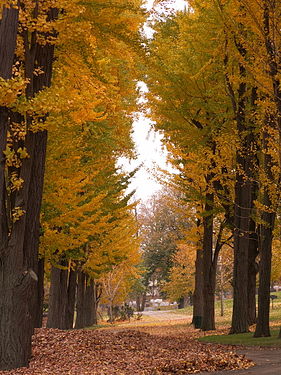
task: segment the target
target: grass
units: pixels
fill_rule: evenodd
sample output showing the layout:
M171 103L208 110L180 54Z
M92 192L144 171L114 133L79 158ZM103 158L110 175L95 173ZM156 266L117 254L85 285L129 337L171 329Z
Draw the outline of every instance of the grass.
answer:
M199 338L199 342L203 342L233 345L252 346L273 347L277 347L281 348L281 339L277 337L279 333L279 329L271 329L271 337L267 337L255 338L253 336L253 332L241 334L223 335L215 335L207 336Z
M224 314L225 315L221 316L221 305L220 301L215 301L215 307L216 325L221 328L225 327L229 327L231 324L232 307L233 299L227 299L223 301L224 309ZM281 292L275 292L271 294L277 295L277 299L273 300L273 308L274 309L270 308L270 320L273 326L280 324L281 316ZM189 315L192 315L192 305L180 310L175 310L175 313L181 313Z
M97 324L89 327L87 327L84 329L91 330L95 330L103 328L105 328L109 327L109 324Z
M273 300L273 309L271 303L270 314L271 337L253 338L253 332L242 334L234 334L230 335L226 334L211 335L207 335L199 339L200 341L213 343L233 345L254 346L277 347L281 348L281 339L278 338L279 331L279 327L281 323L281 292L271 293L277 295L277 299ZM220 303L218 300L216 303L216 325L218 329L227 328L231 326L232 302L232 299L224 300L224 316L220 316Z

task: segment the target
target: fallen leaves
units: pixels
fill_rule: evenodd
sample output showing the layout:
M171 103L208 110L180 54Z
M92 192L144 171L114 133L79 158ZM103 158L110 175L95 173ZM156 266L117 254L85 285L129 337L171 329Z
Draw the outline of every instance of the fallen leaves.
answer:
M174 375L231 369L246 368L251 366L252 362L239 355L235 354L231 349L218 345L205 344L189 339L187 330L186 335L156 335L136 330L82 330L64 331L49 329L38 329L34 338L33 355L29 368L23 368L4 372L0 371L0 375L41 375L45 374L52 375Z

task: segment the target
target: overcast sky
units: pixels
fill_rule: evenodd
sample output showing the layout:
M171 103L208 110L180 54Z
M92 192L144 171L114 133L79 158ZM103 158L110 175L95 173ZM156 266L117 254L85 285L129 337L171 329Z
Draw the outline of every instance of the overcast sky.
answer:
M158 167L163 169L167 168L166 159L167 152L163 148L160 134L153 131L151 121L143 114L139 113L134 122L134 128L133 139L136 145L137 160L131 161L130 163L124 159L120 159L120 165L123 165L123 168L128 171L132 170L138 166L143 165L137 173L130 187L130 190L136 189L136 193L135 198L144 201L161 189L161 185L156 180L153 176ZM179 10L184 9L186 2L182 0L176 0L172 1L169 1L169 8ZM147 8L151 9L154 0L147 0ZM141 90L145 91L146 89L145 84L140 84Z

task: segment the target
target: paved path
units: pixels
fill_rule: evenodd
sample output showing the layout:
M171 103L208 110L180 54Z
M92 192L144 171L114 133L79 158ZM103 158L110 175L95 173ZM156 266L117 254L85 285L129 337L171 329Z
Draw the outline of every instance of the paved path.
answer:
M211 375L215 374L220 375L249 375L247 374L256 375L281 375L281 349L266 349L248 348L243 350L237 350L237 354L244 354L246 358L252 359L256 364L255 366L245 370L225 371L214 372L210 373ZM199 375L206 375L206 372L202 373L197 374Z
M192 317L186 314L182 313L180 313L180 310L157 310L153 311L144 311L141 313L145 319L145 316L152 317L156 320L159 321L173 321L186 320L184 321L191 319Z

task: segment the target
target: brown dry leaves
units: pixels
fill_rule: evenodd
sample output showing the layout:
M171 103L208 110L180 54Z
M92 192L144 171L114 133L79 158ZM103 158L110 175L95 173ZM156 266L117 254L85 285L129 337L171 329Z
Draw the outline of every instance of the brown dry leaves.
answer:
M29 367L0 373L2 375L41 375L45 374L53 375L166 375L196 373L203 371L212 371L228 369L248 368L253 364L243 357L236 354L230 349L217 345L204 344L191 340L188 336L188 330L185 334L175 335L156 335L134 330L82 330L64 331L48 329L38 329L34 338L33 356Z

